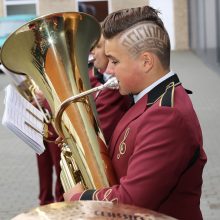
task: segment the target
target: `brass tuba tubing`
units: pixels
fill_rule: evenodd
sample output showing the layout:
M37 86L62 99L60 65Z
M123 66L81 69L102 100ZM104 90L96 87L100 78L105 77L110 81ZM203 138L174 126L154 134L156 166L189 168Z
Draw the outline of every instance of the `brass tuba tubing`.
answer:
M119 89L118 82L118 81L115 77L111 77L105 84L95 87L91 89L78 94L67 99L62 103L61 104L55 116L55 122L54 122L56 130L59 135L60 136L65 139L65 136L62 130L61 122L63 113L70 104L78 102L80 99L93 93L99 91L106 89L106 88L111 89Z
M119 89L118 82L116 78L112 76L105 84L91 89L78 94L67 99L61 104L55 117L55 121L54 123L58 134L63 138L64 138L64 142L62 148L61 157L61 161L60 163L62 168L61 175L61 181L65 191L67 191L71 189L75 184L79 182L83 185L84 189L87 189L88 187L85 182L84 179L83 175L80 173L76 163L75 162L74 156L70 150L67 144L65 144L65 136L63 132L61 124L62 120L63 113L69 105L77 102L89 95L95 92L106 89ZM113 179L112 173L108 174L107 175L109 179ZM106 161L107 164L108 159L104 158L102 159ZM105 154L100 156L106 157L105 156L106 152ZM106 170L107 173L110 170Z

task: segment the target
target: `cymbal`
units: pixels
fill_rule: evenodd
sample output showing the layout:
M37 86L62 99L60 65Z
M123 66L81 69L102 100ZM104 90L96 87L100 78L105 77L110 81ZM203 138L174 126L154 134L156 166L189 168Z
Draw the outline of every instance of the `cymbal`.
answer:
M139 220L174 220L174 218L146 209L134 206L121 204L114 204L110 202L98 201L77 201L73 202L60 202L42 206L33 209L26 213L22 213L14 217L12 220L74 220L114 220L118 219Z

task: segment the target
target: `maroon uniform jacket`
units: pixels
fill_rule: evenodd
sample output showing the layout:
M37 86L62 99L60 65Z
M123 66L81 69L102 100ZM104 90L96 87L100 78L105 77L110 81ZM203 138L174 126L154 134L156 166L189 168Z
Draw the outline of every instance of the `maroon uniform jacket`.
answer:
M119 122L114 132L109 145L109 152L118 180L118 184L111 187L98 190L86 190L83 194L78 194L72 197L73 200L77 199L88 200L88 199L110 201L134 205L157 211L182 220L198 220L202 219L200 208L200 201L202 181L202 172L207 159L203 148L201 128L188 94L179 82L177 75L174 75L157 86L135 104L129 110Z

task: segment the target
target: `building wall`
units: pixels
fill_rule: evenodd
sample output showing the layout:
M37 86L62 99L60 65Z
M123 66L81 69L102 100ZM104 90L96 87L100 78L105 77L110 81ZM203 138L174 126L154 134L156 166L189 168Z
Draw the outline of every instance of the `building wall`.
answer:
M175 45L175 49L188 49L189 47L189 38L188 19L188 5L187 0L174 0L173 3L174 3L173 7L174 15L174 21Z
M170 36L171 44L171 48L174 50L184 49L188 49L189 47L188 21L187 0L168 0L164 1L158 0L135 0L137 1L131 0L126 0L126 7L132 7L143 6L148 4L157 9L161 11L161 17L164 22ZM111 12L125 7L124 0L113 0L109 1L109 11Z
M0 16L3 16L3 0L0 0Z
M43 15L56 12L67 11L74 11L76 10L75 5L76 7L75 0L52 0L54 1L48 0L39 0L39 15Z
M174 25L174 18L173 5L173 1L175 0L168 0L164 1L158 0L149 0L149 5L156 9L160 11L160 16L163 21L166 28L169 34L171 44L171 48L174 49L175 49L176 43L175 39L175 35L174 30L175 32Z
M149 4L154 7L160 10L162 14L161 15L170 36L172 49L189 49L188 23L188 13L187 8L188 10L187 0L168 0L164 1L158 0L126 0L126 6L125 4L125 0L109 0L109 14L113 11L121 9L125 7L134 7L141 6ZM77 0L39 0L39 5L37 12L39 16L51 13L63 11L77 11ZM3 0L0 0L0 16L3 16ZM88 0L86 1L92 1Z
M203 1L193 0L188 0L189 7L189 34L190 48L199 56L211 67L219 73L220 73L220 33L220 2L216 0Z
M188 25L188 14L187 9L188 7L187 0L168 0L164 1L158 0L149 0L149 4L153 7L157 9L161 12L161 17L168 32L170 37L171 45L171 49L175 50L184 49L188 49L189 47Z
M125 5L125 0L110 0L109 3L109 10L110 12L125 8L126 7L134 7L143 6L148 4L148 0L126 0L126 4Z

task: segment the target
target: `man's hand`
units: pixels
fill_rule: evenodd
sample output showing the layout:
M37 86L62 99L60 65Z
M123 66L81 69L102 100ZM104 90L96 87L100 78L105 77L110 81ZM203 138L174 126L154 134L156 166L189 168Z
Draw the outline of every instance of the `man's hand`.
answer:
M76 196L76 194L80 194L84 192L85 191L81 183L77 183L73 188L66 192L65 192L63 196L64 196L64 200L67 201L72 201L80 199ZM74 196L75 194L75 198Z

